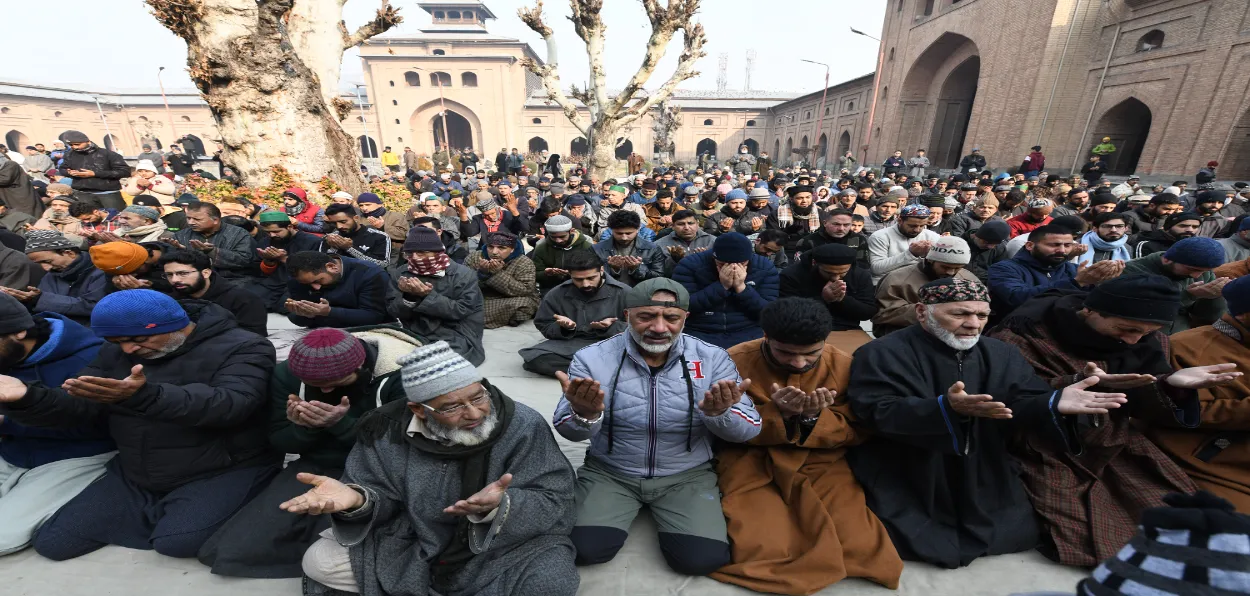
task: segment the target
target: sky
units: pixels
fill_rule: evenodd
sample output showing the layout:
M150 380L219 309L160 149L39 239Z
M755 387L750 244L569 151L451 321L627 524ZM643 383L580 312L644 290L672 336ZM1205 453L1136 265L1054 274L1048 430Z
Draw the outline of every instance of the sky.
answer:
M719 54L728 53L727 89L745 90L745 52L755 49L756 57L751 82L752 89L804 93L822 89L825 68L799 61L803 58L830 65L830 85L870 73L875 67L878 45L875 40L849 33L850 26L879 38L887 0L704 0L697 19L703 24L707 38L699 76L684 83L683 88L716 90ZM167 89L193 89L186 71L186 44L156 22L142 0L56 0L56 18L50 21L45 3L0 0L0 23L6 23L4 39L11 52L0 70L0 78L83 89L156 89L158 67L167 67L162 76ZM607 24L606 61L609 88L622 88L640 65L650 25L638 0L604 0L603 18ZM589 70L584 46L567 18L570 13L566 0L545 0L545 20L556 31L562 82L585 82ZM499 19L486 22L489 32L529 42L539 56L546 56L546 45L516 17L517 9L533 0L485 0L486 4ZM417 34L420 27L430 23L430 16L412 0L391 0L406 19L392 34ZM343 17L352 31L376 12L378 0L347 0ZM676 38L648 84L649 89L662 85L674 68L682 45ZM363 81L357 51L345 52L341 88Z

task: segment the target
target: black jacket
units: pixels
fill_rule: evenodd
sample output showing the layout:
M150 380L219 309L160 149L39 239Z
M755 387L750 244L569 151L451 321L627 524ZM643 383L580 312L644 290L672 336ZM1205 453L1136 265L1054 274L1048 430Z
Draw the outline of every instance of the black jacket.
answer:
M185 176L194 172L195 161L193 157L184 153L180 154L176 154L170 153L166 159L175 175Z
M833 331L841 331L862 329L861 323L874 317L879 308L876 299L870 269L854 264L843 279L847 285L846 295L840 302L827 303L822 299L821 293L826 283L812 265L810 251L800 256L798 260L785 268L780 275L780 297L794 296L814 299L826 305L833 320Z
M281 455L270 450L267 433L268 379L275 366L275 348L264 338L238 328L232 316L219 306L199 300L180 301L196 327L179 350L161 359L142 359L126 354L115 344L105 343L93 362L78 374L119 379L127 377L135 364L142 364L147 383L128 399L112 405L69 396L64 390L32 382L25 398L0 407L0 412L28 426L68 429L106 415L111 435L118 447L118 460L127 480L144 489L164 493L194 481L236 469L281 463Z
M1132 208L1121 213L1125 218L1126 223L1129 227L1128 234L1140 234L1154 230L1156 223L1156 219L1144 211L1144 207Z
M970 261L964 268L972 273L984 284L988 287L989 283L988 270L991 265L1009 258L1007 251L1007 242L1003 242L993 248L981 249L973 238L977 230L968 230L961 236L968 245L971 253Z
M1082 166L1080 171L1084 179L1091 183L1094 183L1100 181L1106 169L1106 164L1101 161L1096 163L1092 162L1088 162Z
M284 302L288 296L288 283L291 277L285 264L279 262L270 274L258 268L262 264L258 261L255 275L259 276L259 284L263 291L257 294L263 293L266 297L265 301L266 307L269 311L285 314ZM288 256L300 252L310 251L321 252L323 241L321 237L305 232L295 232L286 243L276 243L266 234L260 234L256 239L256 245L258 249L273 247L287 251Z
M291 299L318 302L324 297L331 305L330 315L321 317L307 317L291 314L287 317L293 324L309 328L328 327L343 328L393 322L393 318L387 314L387 299L390 283L385 271L378 266L352 258L340 257L342 264L342 280L333 286L324 286L318 291L293 279L288 282L288 290Z
M228 311L235 317L237 325L241 328L255 333L263 337L267 337L267 312L264 305L256 300L256 295L248 291L241 286L223 279L214 277L206 291L200 299L219 305Z
M1133 258L1140 258L1158 252L1164 252L1179 240L1162 229L1154 229L1130 237L1127 243L1132 254Z
M98 192L120 191L121 187L120 179L131 176L129 166L121 155L93 144L88 151L82 152L71 150L67 151L57 174L69 177L69 170L91 170L95 175L89 178L74 178L71 186L75 191Z
M961 159L959 166L964 174L970 173L973 168L977 169L978 173L986 168L986 159L982 155L969 154Z

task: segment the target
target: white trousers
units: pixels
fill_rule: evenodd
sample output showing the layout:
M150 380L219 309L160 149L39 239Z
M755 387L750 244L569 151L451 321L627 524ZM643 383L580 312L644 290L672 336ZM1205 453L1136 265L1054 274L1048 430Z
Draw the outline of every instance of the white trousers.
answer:
M12 554L29 546L36 531L64 505L97 479L104 474L106 464L117 452L110 452L101 455L63 460L28 469L15 466L0 458L0 521L0 555Z
M356 593L360 591L353 574L348 547L341 546L333 537L333 528L322 531L322 537L307 550L302 561L302 569L307 577L327 587L344 592Z

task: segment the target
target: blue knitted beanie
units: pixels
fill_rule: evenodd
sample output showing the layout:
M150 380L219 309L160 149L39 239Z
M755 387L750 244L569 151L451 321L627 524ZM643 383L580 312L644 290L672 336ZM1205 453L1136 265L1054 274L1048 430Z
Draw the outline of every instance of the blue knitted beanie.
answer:
M737 199L747 200L748 196L746 192L739 188L736 188L731 190L726 194L725 199L726 202Z
M1250 276L1236 278L1224 286L1222 294L1227 304L1229 314L1233 316L1239 316L1250 311Z
M183 329L190 324L190 319L184 310L173 298L156 291L145 289L135 289L115 292L103 298L97 303L91 314L91 329L98 337L139 337L163 334Z
M1205 268L1215 268L1224 264L1225 256L1223 248L1218 242L1210 238L1202 237L1192 237L1178 241L1164 253L1164 257L1173 262L1192 267Z

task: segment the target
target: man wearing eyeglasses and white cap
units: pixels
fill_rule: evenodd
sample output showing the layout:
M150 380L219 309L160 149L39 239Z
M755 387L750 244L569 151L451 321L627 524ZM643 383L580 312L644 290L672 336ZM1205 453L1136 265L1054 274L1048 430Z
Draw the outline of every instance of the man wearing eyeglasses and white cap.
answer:
M297 478L315 488L281 505L288 512L315 515L331 513L331 529L304 554L305 594L357 593L374 596L392 593L391 586L404 586L405 593L453 596L502 596L514 594L574 596L580 584L569 534L573 521L573 473L541 414L516 402L485 380L469 362L442 341L418 348L398 361L406 400L393 401L367 414L357 426L358 441L347 460L342 482L326 476L299 474Z

